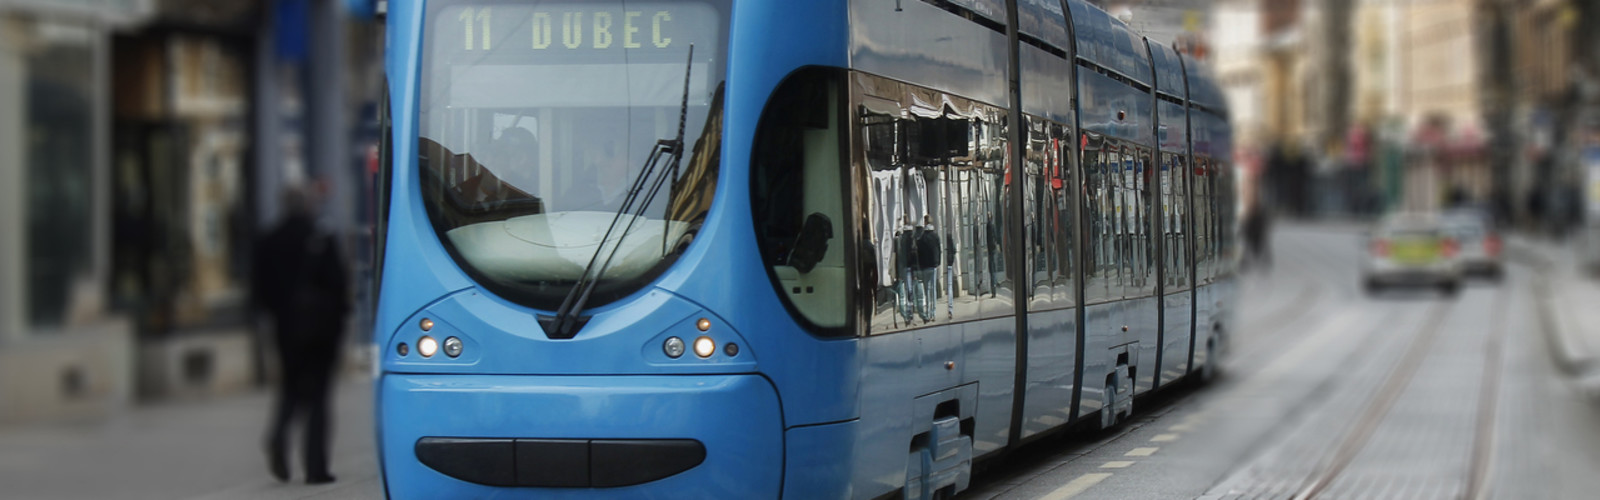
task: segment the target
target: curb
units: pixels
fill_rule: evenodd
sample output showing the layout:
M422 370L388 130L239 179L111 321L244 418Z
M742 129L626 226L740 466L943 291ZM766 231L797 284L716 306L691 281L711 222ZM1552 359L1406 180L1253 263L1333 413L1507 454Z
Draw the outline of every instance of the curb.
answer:
M1600 365L1593 354L1578 337L1571 323L1563 312L1555 307L1550 276L1557 266L1554 260L1529 247L1524 243L1508 241L1506 257L1530 267L1534 272L1535 277L1531 286L1536 301L1536 313L1541 331L1544 335L1553 361L1563 374L1576 382L1582 392L1592 400L1600 400Z
M1586 352L1575 338L1563 316L1553 309L1550 287L1547 278L1542 273L1533 287L1536 299L1540 326L1545 336L1553 358L1562 372L1570 376L1578 376L1593 370L1594 361L1593 356Z

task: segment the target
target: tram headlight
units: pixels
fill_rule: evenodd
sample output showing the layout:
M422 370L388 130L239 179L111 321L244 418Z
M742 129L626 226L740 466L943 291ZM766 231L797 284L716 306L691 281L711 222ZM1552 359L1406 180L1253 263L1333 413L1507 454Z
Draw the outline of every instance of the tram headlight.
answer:
M683 340L679 337L673 336L665 340L663 344L663 352L670 358L676 359L680 357L684 354L686 346Z
M416 342L417 350L423 357L428 358L433 356L437 351L439 347L439 342L430 336L423 336Z
M463 350L463 342L457 337L451 336L444 340L443 348L446 355L452 358L455 358L461 355Z
M695 354L701 358L708 358L715 353L716 348L715 343L709 336L700 336L694 342L694 348Z

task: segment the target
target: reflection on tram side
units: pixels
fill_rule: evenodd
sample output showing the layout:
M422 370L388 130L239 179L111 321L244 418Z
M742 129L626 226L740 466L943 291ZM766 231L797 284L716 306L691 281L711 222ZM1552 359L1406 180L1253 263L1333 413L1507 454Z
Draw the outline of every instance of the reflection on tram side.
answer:
M989 105L866 74L854 74L853 85L860 156L853 159L870 178L867 211L870 215L871 255L862 257L875 262L878 272L871 316L871 334L885 333L927 324L966 321L1009 314L1013 309L1011 285L1007 280L1007 258L1002 248L1005 207L1004 194L1006 140L1002 130L1006 111Z

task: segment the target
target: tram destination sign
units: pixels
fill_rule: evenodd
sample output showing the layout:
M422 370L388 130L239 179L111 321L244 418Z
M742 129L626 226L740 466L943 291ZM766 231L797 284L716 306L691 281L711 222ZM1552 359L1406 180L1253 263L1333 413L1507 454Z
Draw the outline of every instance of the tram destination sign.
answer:
M619 2L526 5L522 4L477 2L449 4L432 14L430 43L436 55L445 58L471 57L475 59L525 56L592 55L616 54L651 55L683 54L691 43L698 46L697 52L715 47L721 24L717 11L706 4L691 2L659 3L629 2L625 5Z

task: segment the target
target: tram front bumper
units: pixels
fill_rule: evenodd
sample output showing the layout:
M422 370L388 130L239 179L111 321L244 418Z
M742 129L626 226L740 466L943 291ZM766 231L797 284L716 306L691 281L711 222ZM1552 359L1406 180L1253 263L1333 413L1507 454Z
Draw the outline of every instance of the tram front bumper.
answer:
M385 486L392 498L432 498L469 496L754 498L779 496L782 462L782 425L777 396L769 382L757 375L669 376L551 376L387 374L379 382L379 422Z

